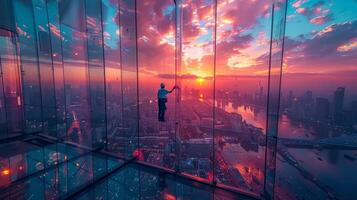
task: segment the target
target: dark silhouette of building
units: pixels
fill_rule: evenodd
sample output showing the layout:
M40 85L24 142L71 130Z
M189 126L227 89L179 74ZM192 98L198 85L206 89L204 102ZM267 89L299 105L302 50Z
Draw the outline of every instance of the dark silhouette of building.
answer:
M317 98L316 99L316 111L315 109L316 118L321 120L326 119L328 119L330 110L330 104L328 99L327 98L323 98L319 97Z
M333 111L333 118L336 123L342 123L343 121L344 116L343 113L344 97L345 93L345 88L341 87L338 87L336 91L334 93Z

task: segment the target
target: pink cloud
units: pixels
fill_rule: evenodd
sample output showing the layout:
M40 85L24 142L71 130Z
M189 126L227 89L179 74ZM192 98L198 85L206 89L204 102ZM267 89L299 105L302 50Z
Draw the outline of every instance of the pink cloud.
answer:
M306 9L304 8L298 8L297 11L298 13L302 14L306 12Z
M326 23L328 20L327 16L317 16L319 17L312 18L310 21L310 23L314 24L319 25Z
M293 6L293 7L297 8L301 6L305 1L306 0L298 0L292 4Z

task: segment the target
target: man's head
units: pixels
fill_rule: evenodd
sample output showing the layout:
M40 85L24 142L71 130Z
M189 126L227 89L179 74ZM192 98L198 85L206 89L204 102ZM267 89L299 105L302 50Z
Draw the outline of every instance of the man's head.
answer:
M165 84L163 83L161 83L160 86L161 88L165 88Z

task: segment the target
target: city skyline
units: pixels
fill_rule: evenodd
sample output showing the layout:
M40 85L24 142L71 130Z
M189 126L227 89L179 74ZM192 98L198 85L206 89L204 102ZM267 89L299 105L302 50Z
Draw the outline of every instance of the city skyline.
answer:
M353 0L340 1L336 0L137 0L30 0L2 0L0 5L0 150L0 190L0 197L35 196L41 199L51 198L58 199L92 195L100 199L121 193L135 199L196 199L200 193L196 183L205 184L213 190L204 195L208 198L226 199L214 190L230 191L234 195L245 195L249 199L356 199L357 194L354 188L357 178L357 36L357 3ZM163 82L167 90L176 87L167 97L165 122L158 121L159 104L158 90ZM176 182L178 176L193 187ZM16 186L32 189L14 192ZM142 181L142 188L134 189Z

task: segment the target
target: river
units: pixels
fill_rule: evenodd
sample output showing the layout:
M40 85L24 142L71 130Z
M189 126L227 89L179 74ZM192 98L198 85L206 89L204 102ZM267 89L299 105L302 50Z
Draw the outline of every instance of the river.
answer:
M289 148L288 151L303 168L326 185L331 188L331 192L343 199L357 199L357 194L355 187L357 184L357 161L350 158L357 158L357 151L353 150L323 149L325 150L294 148ZM304 199L324 198L326 195L312 182L304 178L300 172L294 167L286 162L282 157L278 156L276 167L277 171L276 182L276 186L278 194L281 198ZM239 145L227 145L224 149L223 154L227 162L238 169L248 183L250 176L243 171L244 167L251 169L251 173L260 179L264 164L264 157L265 155L264 148L260 147L258 152L247 152ZM311 140L321 138L320 134L308 127L298 123L294 123L285 115L281 115L279 123L279 131L278 136L284 138L289 138ZM232 103L230 102L224 106L225 111L232 113L236 113L240 114L245 122L259 128L265 130L266 118L266 110L262 109L258 109L251 106L245 106L241 105L234 108ZM253 185L253 190L256 191L257 187Z

